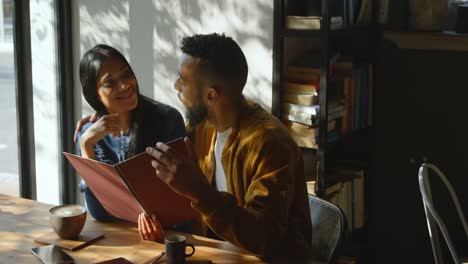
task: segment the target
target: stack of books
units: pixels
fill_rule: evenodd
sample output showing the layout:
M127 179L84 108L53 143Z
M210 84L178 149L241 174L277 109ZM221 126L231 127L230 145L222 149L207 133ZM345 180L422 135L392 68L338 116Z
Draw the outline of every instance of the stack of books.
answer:
M328 177L330 180L325 189L325 199L330 202L338 206L343 212L347 220L347 231L350 232L364 227L366 219L365 204L365 195L364 184L365 172L363 169L351 168L336 168L331 172L332 174ZM309 194L315 195L316 187L316 181L307 181L307 189Z
M282 89L282 118L284 123L299 146L305 148L317 148L318 128L318 119L320 111L319 99L320 73L320 69L316 67L310 66L300 63L290 65L286 69L286 79ZM338 140L340 136L340 129L339 124L341 124L340 118L344 116L345 110L345 106L341 100L331 100L328 105L328 117L329 121L327 130L330 134L327 138L328 143Z
M286 68L286 81L283 85L282 94L282 100L283 122L290 131L293 138L300 147L311 148L317 148L316 139L318 135L317 118L319 111L318 93L320 80L320 69L310 67L290 66Z
M322 16L286 16L286 20L285 22L286 28L290 29L309 30L318 30L321 28ZM343 28L344 24L344 19L340 16L334 16L330 18L330 30L334 30Z

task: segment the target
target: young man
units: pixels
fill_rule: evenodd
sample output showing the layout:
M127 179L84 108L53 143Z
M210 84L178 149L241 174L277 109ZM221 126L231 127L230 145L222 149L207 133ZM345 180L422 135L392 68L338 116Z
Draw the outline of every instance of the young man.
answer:
M155 158L152 163L158 177L166 183L176 192L190 199L194 208L201 214L203 235L213 232L220 237L259 256L267 257L279 254L297 255L310 253L311 237L312 233L305 179L303 173L303 163L300 150L280 121L256 104L247 101L241 94L247 79L248 67L244 54L234 40L224 35L209 34L189 36L183 39L181 48L183 53L179 67L179 77L174 85L179 98L187 109L187 116L193 146L189 139L185 137L185 143L190 154L188 159L181 158L174 150L162 143L157 143L156 148L148 148L147 152ZM141 236L151 239L157 239L157 226L146 218L140 225Z

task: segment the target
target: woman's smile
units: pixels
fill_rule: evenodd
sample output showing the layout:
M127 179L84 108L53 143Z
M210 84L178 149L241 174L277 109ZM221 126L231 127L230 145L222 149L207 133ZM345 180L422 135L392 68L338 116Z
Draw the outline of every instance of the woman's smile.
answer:
M134 89L128 89L130 90L126 92L121 94L116 97L117 100L127 100L132 99L134 98L136 93L136 89L132 88Z

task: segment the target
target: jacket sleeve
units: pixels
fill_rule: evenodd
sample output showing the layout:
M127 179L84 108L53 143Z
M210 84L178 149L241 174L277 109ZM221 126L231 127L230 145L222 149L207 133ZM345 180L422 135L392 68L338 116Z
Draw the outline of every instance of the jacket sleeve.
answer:
M244 160L241 177L247 180L248 187L244 197L244 205L240 206L234 196L225 192L219 192L214 189L204 194L194 208L200 212L204 220L214 232L224 239L259 256L267 257L273 255L273 251L277 249L283 238L287 235L289 210L294 196L294 184L298 158L297 150L285 142L279 144L277 138L275 141L255 140Z

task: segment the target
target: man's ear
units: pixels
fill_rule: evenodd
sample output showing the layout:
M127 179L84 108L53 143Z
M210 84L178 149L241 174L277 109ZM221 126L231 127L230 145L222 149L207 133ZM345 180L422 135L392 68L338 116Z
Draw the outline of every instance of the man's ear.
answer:
M212 87L208 87L206 97L207 101L207 105L212 105L216 103L219 99L220 94L219 93L216 89Z

